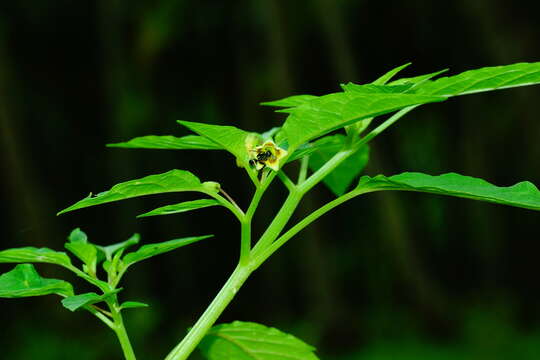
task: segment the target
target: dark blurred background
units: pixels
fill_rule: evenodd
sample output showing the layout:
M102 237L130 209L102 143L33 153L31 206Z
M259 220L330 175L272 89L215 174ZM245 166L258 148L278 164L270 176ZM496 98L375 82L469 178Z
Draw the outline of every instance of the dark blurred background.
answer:
M56 217L54 213L93 192L104 191L115 183L175 168L191 170L203 180L217 180L244 207L253 189L228 153L212 152L106 149L104 144L150 134L187 135L174 121L178 119L230 125L259 132L280 124L284 117L257 103L301 93L320 95L337 91L340 82L368 83L395 66L413 62L400 76L415 76L449 67L452 75L472 68L540 60L539 3L479 0L386 2L342 0L285 1L281 0L235 1L141 0L61 1L3 1L0 7L0 85L1 247L44 246L60 250L71 229L79 226L98 244L118 243L138 231L145 243L213 232L217 237L136 265L126 277L121 298L151 303L151 308L127 312L126 321L140 359L162 359L204 309L227 278L237 260L239 228L230 213L216 207L178 216L135 219L136 215L161 205L198 198L195 193L155 196L96 207ZM253 275L219 321L256 321L292 333L318 347L320 358L337 360L474 359L538 359L540 355L540 289L538 281L538 212L464 200L412 193L376 193L343 205L295 238ZM540 87L527 87L452 99L445 103L421 107L374 141L367 175L420 171L435 174L451 171L484 178L502 187L527 179L539 185ZM86 312L70 313L61 307L56 296L18 300L0 300L2 359L121 359L114 335ZM259 233L272 217L285 194L278 184L265 196L255 230ZM300 206L297 219L333 197L323 185ZM39 265L42 275L72 280L82 292L90 289L60 268ZM13 267L2 264L1 273Z

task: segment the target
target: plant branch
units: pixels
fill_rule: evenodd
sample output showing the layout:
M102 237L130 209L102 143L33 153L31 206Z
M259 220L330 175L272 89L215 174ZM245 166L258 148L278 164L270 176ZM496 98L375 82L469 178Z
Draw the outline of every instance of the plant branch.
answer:
M324 205L307 216L291 228L266 248L256 255L254 257L253 261L254 265L254 269L258 268L265 260L290 239L314 221L329 211L341 204L361 194L370 192L376 190L364 189L355 189L343 195Z
M105 315L99 311L94 307L92 306L88 305L84 307L84 308L95 316L111 329L114 331L115 329L114 327L114 323Z
M289 195L276 215L273 220L254 247L252 251L253 255L265 248L273 242L277 237L285 226L302 198L303 194L295 190L290 192Z
M406 114L414 109L420 105L414 105L402 109L393 115L365 136L359 140L359 142L355 145L362 145L367 143L377 136L402 117Z
M306 179L309 162L309 155L305 156L301 159L301 164L298 177L297 183L298 185L302 184L305 180Z
M215 199L223 206L230 210L237 218L240 222L242 222L245 216L244 212L240 209L236 203L232 203L228 200L218 194L214 193L206 193Z
M338 152L327 162L320 168L315 172L300 185L298 187L299 192L304 194L317 184L326 176L330 173L342 162L347 158L356 152L359 147L355 146L354 148L342 150Z
M240 208L231 196L222 188L220 188L220 192L224 195L227 200L229 200L229 202L237 208L240 209Z
M258 178L258 173L257 171L253 171L253 169L246 166L245 169L248 175L252 181L256 188L257 188L260 186L260 182Z
M277 173L277 175L290 192L295 190L296 186L291 180L284 172L283 170L279 170Z
M121 310L117 300L116 296L113 296L113 300L108 303L112 316L114 322L113 329L115 332L119 341L124 354L125 360L137 360L131 344L126 330L124 325L123 318L121 314Z

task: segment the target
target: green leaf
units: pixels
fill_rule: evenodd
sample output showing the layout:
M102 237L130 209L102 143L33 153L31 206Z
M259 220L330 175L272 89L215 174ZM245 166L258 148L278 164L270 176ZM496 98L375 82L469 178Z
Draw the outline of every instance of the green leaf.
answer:
M403 78L393 81L387 85L391 86L402 85L406 84L410 84L413 86L407 91L409 92L420 86L432 78L438 75L448 71L448 69L444 69L439 71L427 74L414 77L407 78Z
M383 85L365 84L359 85L350 82L346 84L341 84L343 91L348 92L360 94L378 94L382 93L385 94L400 93L404 93L411 88L415 84L411 83L407 83L399 85Z
M123 303L122 303L120 307L121 309L140 308L145 307L149 307L149 305L145 303L132 301L127 301Z
M73 294L73 290L72 285L67 282L62 280L42 278L31 264L19 264L12 270L0 276L0 297L7 298L13 298L37 296L56 294L63 296L69 296Z
M398 73L402 70L412 64L410 62L395 68L386 73L382 76L372 82L372 84L379 85L383 85L385 84Z
M504 66L488 67L467 71L454 76L447 77L443 77L433 81L429 81L419 87L417 93L433 95L452 96L468 94L474 93L521 86L531 85L540 83L540 62L534 63L518 63Z
M206 236L191 237L176 239L164 242L144 245L145 246L140 247L137 251L126 254L123 258L123 263L124 261L126 267L143 260L163 253L171 251L176 249L193 243L214 236L212 235L204 235Z
M259 135L254 133L250 133L232 126L224 126L185 121L179 121L177 122L200 135L205 137L218 144L226 150L233 154L244 167L249 161L248 145L251 137L258 137Z
M381 175L373 177L365 176L361 178L358 187L360 189L367 189L375 191L380 190L392 190L415 191L460 197L536 210L540 210L540 193L537 187L530 182L521 182L509 187L499 187L489 183L482 179L461 175L454 173L449 173L437 176L433 176L421 173L408 172L388 177Z
M317 96L309 95L295 95L282 99L268 102L264 102L260 104L266 106L281 107L293 107L301 105L304 103L314 99L318 97Z
M188 150L222 150L223 148L214 142L202 136L193 135L189 135L181 137L169 136L170 135L162 136L151 135L147 136L137 137L125 142L107 144L107 147L124 148L160 149L181 150L187 149Z
M306 143L297 148L291 156L287 158L287 162L291 162L318 151L330 152L331 151L337 152L343 147L343 143L337 143L336 141L332 141L332 136L326 136L314 142Z
M105 256L106 259L110 261L115 253L120 250L124 250L131 246L139 243L140 239L140 235L136 233L135 233L128 239L122 242L106 246L97 246L97 248L103 252Z
M79 259L95 273L95 269L97 261L97 249L95 245L88 243L87 239L87 235L78 228L75 228L68 237L69 242L64 244L65 248L75 255Z
M87 243L88 238L86 234L79 228L77 228L73 230L72 231L68 237L68 240L73 243Z
M70 259L65 252L59 252L46 248L24 247L22 248L17 248L0 251L0 263L25 263L29 262L34 263L49 263L64 266L69 266L71 263Z
M101 204L132 198L142 196L155 194L172 192L195 191L202 192L208 194L217 192L219 190L214 185L217 183L201 183L197 177L188 171L180 170L172 170L165 173L150 176L121 183L114 186L109 190L93 196L92 195L59 212L58 215L78 209Z
M339 128L349 125L363 119L380 115L404 108L408 106L440 101L444 101L445 97L414 95L416 94L359 94L348 92L344 93L336 93L322 96L297 107L286 110L291 113L282 127L286 133L290 148L296 149L300 145L314 138L319 137Z
M85 293L77 295L67 297L62 300L62 305L71 311L75 311L87 305L90 305L104 301L108 297L117 293L123 289L117 289L102 295L99 295L93 292Z
M322 180L337 197L343 195L352 182L361 172L365 167L369 159L369 147L366 145L361 147L358 151L346 159L335 169ZM323 142L334 146L320 147L319 150L311 155L309 161L309 167L314 171L319 169L339 151L345 146L346 137L341 134L330 136L318 140L315 144Z
M212 199L198 199L200 200L189 201L171 205L164 206L143 214L137 216L138 218L152 216L163 215L167 215L185 212L197 209L213 206L220 205L219 201Z
M314 354L315 348L305 343L292 335L284 333L279 330L255 323L235 321L235 322L228 324L217 325L210 329L199 345L199 347L205 357L210 360L279 360L283 359L292 360L316 360L319 358Z

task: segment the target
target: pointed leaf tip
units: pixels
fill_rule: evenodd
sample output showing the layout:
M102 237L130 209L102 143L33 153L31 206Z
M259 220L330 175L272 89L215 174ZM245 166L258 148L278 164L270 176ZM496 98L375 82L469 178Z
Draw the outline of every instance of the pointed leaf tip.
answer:
M436 176L421 173L411 172L404 173L387 177L383 175L378 175L374 177L365 176L361 178L357 188L373 189L373 191L382 190L392 190L413 191L430 193L453 196L524 208L535 210L540 210L540 192L535 185L527 181L518 183L514 185L506 187L502 187L496 186L482 179L462 175L455 173L449 173Z

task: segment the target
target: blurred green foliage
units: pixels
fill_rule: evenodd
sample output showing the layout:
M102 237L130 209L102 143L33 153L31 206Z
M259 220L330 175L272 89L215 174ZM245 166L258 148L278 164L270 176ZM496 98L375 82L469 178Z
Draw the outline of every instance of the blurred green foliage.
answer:
M208 1L44 1L25 0L0 3L0 189L2 196L1 247L40 246L59 248L69 230L79 225L103 246L137 232L150 242L208 232L208 215L216 227L216 240L189 248L142 265L126 277L126 296L151 304L150 308L127 314L126 322L142 360L162 357L206 306L229 273L237 256L236 238L227 238L230 217L214 207L186 216L135 219L136 215L172 201L161 196L93 209L56 219L56 212L91 191L109 188L112 184L175 168L194 170L200 178L218 180L245 206L247 180L238 181L234 160L222 162L222 155L212 152L202 154L106 149L104 144L149 134L185 136L176 119L222 124L226 122L248 130L262 131L280 123L271 110L258 107L257 103L304 92L317 95L334 91L340 82L368 83L390 68L412 60L411 74L425 73L449 66L452 73L479 67L540 59L538 5L485 0L448 2L410 1L390 4L386 2L314 0L300 2L271 0L226 2ZM517 209L419 194L373 195L340 208L300 235L254 275L221 320L250 320L277 327L316 345L322 359L536 359L540 353L540 289L538 285L538 213ZM500 186L527 179L540 185L538 87L462 98L418 111L373 143L367 174L392 174L407 170L434 173L454 171L487 179ZM120 357L114 337L88 314L68 314L52 298L18 301L0 300L3 329L0 343L6 358L14 359L108 359ZM321 187L320 195L309 198L299 212L304 215L332 194ZM60 270L44 266L43 276L56 278ZM271 201L261 214L273 215L276 206ZM223 269L223 276L209 275L209 268ZM280 200L283 193L277 189L268 197ZM172 200L189 201L189 195L174 195ZM180 300L185 308L181 314L173 311Z

